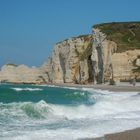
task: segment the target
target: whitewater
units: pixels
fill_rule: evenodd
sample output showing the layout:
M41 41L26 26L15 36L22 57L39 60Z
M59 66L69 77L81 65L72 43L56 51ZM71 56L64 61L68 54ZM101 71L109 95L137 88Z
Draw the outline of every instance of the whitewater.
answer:
M48 86L22 85L2 84L0 86L0 140L60 140L75 140L85 138L91 138L100 137L106 134L110 133L119 132L140 127L140 93L134 92L112 92L100 90L96 90L91 88L76 88Z

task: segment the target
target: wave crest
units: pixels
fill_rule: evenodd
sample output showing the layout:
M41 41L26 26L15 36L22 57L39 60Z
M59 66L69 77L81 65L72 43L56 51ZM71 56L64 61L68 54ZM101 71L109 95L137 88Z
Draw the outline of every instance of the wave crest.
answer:
M38 88L10 88L16 91L42 91L44 89Z
M21 106L21 109L25 112L28 117L33 118L42 119L47 117L49 113L51 113L52 110L51 109L48 104L44 101L43 100L39 102L35 104L36 103L25 103L25 104Z
M0 106L0 110L1 112L0 117L7 118L10 116L10 118L16 119L14 118L21 120L22 118L27 119L31 118L31 119L35 118L33 119L40 119L47 118L49 113L50 115L52 111L48 104L44 101L43 100L37 103L27 102L21 103L23 102L17 103L2 104L1 102Z

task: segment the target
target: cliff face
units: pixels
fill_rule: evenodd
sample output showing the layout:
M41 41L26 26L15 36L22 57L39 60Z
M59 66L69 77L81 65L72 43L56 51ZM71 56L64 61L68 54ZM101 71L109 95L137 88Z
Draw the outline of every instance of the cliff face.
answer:
M115 81L120 80L127 80L127 81L134 78L135 76L138 79L140 79L140 71L134 71L137 70L139 66L139 62L140 60L139 58L140 54L140 50L136 49L138 50L131 50L120 53L116 53L112 55L112 59L113 71L113 76L115 80Z
M111 59L113 54L116 50L118 45L114 42L107 40L106 39L106 35L102 33L99 29L94 29L94 34L75 38L72 38L59 43L54 47L54 51L52 56L49 60L47 64L46 63L47 68L46 70L50 78L50 81L54 83L65 83L63 82L70 83L81 83L83 84L91 82L96 83L103 83L106 74L109 78L111 74L112 76L112 59Z
M78 83L82 81L87 81L88 79L88 61L87 59L90 52L91 55L92 46L91 41L92 43L92 35L88 35L88 36L73 38L66 40L55 45L53 53L52 58L50 58L46 66L47 66L46 72L48 73L50 81L54 83L61 83L65 82L70 83Z
M103 25L94 26L92 35L83 36L69 39L59 43L54 47L54 51L52 57L48 62L46 70L50 78L50 82L57 83L64 83L62 82L71 83L94 83L94 84L98 83L102 83L111 79L115 81L125 80L129 80L135 77L140 80L140 47L139 49L140 41L137 36L139 35L136 29L137 27L139 30L139 24L130 23L120 24L122 23L117 24L111 23L113 24L105 24L105 30ZM118 31L119 27L122 29Z
M4 65L1 69L0 74L0 81L3 82L18 83L32 83L34 84L39 83L37 84L43 83L47 81L48 81L48 77L47 76L41 69L37 68L30 68L24 65L20 65L18 66L11 64L6 64L8 65Z
M97 28L101 30L99 31L102 32L105 34L106 34L106 38L107 40L111 40L117 44L117 46L116 53L112 54L111 59L109 59L113 62L111 64L112 70L112 79L116 80L114 81L125 80L129 80L135 77L139 80L140 80L140 68L139 64L140 56L140 22L131 22L117 23L113 22L115 23L109 23L101 24L93 26L93 28ZM105 75L107 76L106 73ZM106 48L105 46L104 48Z

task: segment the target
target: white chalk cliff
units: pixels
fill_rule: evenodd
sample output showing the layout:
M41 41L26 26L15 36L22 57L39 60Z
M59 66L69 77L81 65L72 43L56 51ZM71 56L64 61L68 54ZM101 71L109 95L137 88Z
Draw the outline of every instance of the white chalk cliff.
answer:
M17 66L12 64L6 64L8 65L4 65L1 69L0 74L0 80L1 82L16 83L21 83L34 84L38 84L46 82L46 81L47 76L42 69L38 68L30 68L25 65L21 65ZM48 79L47 80L48 82Z
M100 84L105 82L103 81L108 81L111 79L115 81L127 81L135 77L140 80L140 49L132 49L121 52L118 52L118 45L116 41L108 39L106 34L102 32L99 28L93 28L93 33L89 35L85 35L68 39L58 43L54 47L52 57L49 58L47 62L43 64L40 68L30 68L24 65L17 66L11 65L6 65L1 68L0 75L0 81L10 82L17 83L70 83L84 84L91 83L95 84L98 83ZM129 41L132 39L130 38L127 40Z
M127 80L127 81L137 76L138 80L140 77L140 72L138 72L134 73L133 71L136 67L140 65L140 49L137 49L125 51L121 53L117 53L117 45L118 44L113 41L106 39L106 35L103 33L98 29L94 29L94 33L91 35L83 36L75 38L71 38L61 42L55 45L53 53L47 64L47 67L46 71L48 74L50 81L48 82L57 83L79 83L83 84L90 83L90 82L94 84L98 83L102 83L111 79L115 80L113 81L118 81L122 80L123 81Z

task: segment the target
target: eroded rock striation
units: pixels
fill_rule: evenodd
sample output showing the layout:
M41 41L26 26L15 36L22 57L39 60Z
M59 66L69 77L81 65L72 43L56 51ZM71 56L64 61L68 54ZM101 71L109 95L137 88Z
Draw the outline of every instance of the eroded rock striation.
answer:
M88 35L88 36L73 38L66 40L55 45L53 53L52 58L50 58L47 65L48 65L48 69L47 70L49 77L50 81L54 83L65 83L63 82L70 83L76 83L85 82L89 79L88 64L89 66L88 58L91 53L92 49L92 35Z
M117 48L117 44L116 43L112 41L106 40L106 36L98 29L94 29L94 34L83 36L78 37L76 38L72 38L59 43L54 47L52 58L50 58L46 66L47 66L46 72L47 72L50 78L49 78L52 83L76 83L85 84L90 82L97 83L103 83L104 81L105 76L110 78L112 74L112 56L115 52Z

